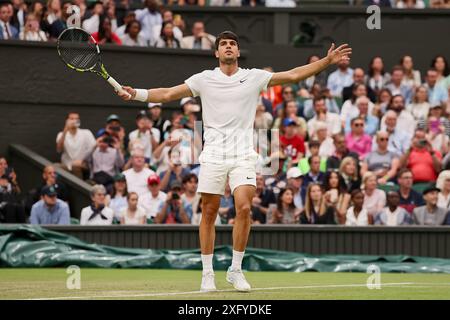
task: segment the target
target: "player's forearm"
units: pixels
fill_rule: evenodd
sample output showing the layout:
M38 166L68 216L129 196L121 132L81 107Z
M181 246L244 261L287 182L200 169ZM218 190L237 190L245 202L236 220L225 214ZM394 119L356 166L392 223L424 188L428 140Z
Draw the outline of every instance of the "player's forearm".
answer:
M324 58L312 63L292 69L288 72L292 75L293 82L298 82L318 73L319 73L331 65L331 62L328 57L324 57Z

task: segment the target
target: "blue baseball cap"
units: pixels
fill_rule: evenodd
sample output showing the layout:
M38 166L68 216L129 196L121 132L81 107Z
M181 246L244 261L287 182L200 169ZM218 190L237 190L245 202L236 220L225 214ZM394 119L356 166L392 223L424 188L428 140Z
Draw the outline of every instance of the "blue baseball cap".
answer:
M285 118L283 121L283 126L288 127L286 126L293 125L297 125L297 124L293 119L289 118Z

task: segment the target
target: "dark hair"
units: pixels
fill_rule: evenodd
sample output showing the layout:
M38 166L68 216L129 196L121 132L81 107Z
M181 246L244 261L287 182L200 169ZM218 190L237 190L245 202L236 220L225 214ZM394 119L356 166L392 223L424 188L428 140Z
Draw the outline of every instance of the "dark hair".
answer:
M111 24L111 19L105 15L101 15L99 20L98 39L101 40L106 38L106 43L112 43L112 41L111 37L109 38L107 38L106 37L104 26L103 26L105 21L109 21L109 24ZM111 34L112 32L112 27L111 29Z
M314 57L318 57L320 60L320 56L316 54L311 54L313 55L308 56L307 60L307 64L309 64L311 59Z
M139 196L137 192L131 192L126 195L127 201L129 201L132 195L134 195L138 196L139 199Z
M354 122L358 120L362 120L365 124L365 119L363 117L359 116L352 118L350 122L350 123L352 126Z
M376 56L372 58L369 64L369 66L368 73L369 77L373 77L374 74L372 64L373 66L374 60L378 58L382 60L383 59L379 56ZM385 73L384 66L384 62L383 64L383 69L381 70L381 74L384 75Z
M406 168L402 168L398 171L397 175L397 179L398 179L405 173L412 173L412 171L410 169Z
M333 170L330 170L326 172L324 178L324 184L323 184L325 192L326 191L328 191L332 189L330 184L330 180L333 174L337 175L338 179L338 194L346 193L347 188L346 187L344 179L341 174L337 171Z
M431 63L431 67L435 69L435 64L438 58L442 58L444 62L444 65L443 76L446 77L450 74L450 71L449 64L446 58L442 55L438 55L434 57Z
M360 193L364 195L364 193L361 189L357 188L358 189L353 189L355 190L351 191L350 196L351 194L351 199L353 199L356 195Z
M377 98L377 102L380 103L381 99L380 101L380 98L382 94L382 93L386 92L389 93L389 94L392 98L392 92L387 88L383 88L379 90Z
M392 69L391 74L392 74L396 71L400 71L404 72L404 71L403 67L399 65L395 65Z
M190 173L186 175L182 178L182 183L183 185L190 181L191 179L195 179L196 181L197 182L198 182L198 178L197 175L193 174L194 173Z
M129 30L132 24L137 23L139 25L139 29L141 29L141 23L137 20L136 19L131 21L126 25L125 32L125 34L128 34L129 32Z
M216 38L215 45L215 49L218 50L219 44L221 40L226 39L230 39L236 41L238 47L239 49L239 39L237 35L234 32L230 31L222 31Z
M317 140L310 140L308 143L308 147L310 148L314 147L318 147L320 148L321 143Z
M351 99L352 103L355 103L357 97L356 96L354 93L359 87L363 86L366 90L366 95L367 93L367 89L365 84L361 83L359 84L357 84L353 87Z
M308 159L308 164L311 165L313 160L313 158L319 158L319 162L321 159L322 158L318 155L314 156L310 156Z
M112 199L116 196L117 190L115 188L115 182L112 187L111 195L111 199ZM128 193L127 184L125 186L123 197L124 196L128 197ZM119 181L114 181L117 182Z
M325 100L325 97L324 96L321 96L313 98L313 106L315 106L316 102L321 100Z
M71 116L69 115L76 114L79 116L80 115L79 112L73 111L71 111L67 113L65 120L66 120Z
M292 188L288 187L280 190L280 192L278 196L277 203L277 207L278 211L282 212L283 209L282 204L282 198L285 192L289 190L290 191L291 191L294 196L294 191ZM289 208L290 210L294 210L295 209L295 205L293 200L291 204L289 204Z

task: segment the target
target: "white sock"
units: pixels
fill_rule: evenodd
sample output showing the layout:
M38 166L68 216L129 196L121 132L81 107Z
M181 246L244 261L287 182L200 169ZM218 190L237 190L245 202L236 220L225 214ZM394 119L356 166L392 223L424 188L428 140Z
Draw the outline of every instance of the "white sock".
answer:
M232 264L231 266L233 270L241 270L242 261L244 256L245 251L243 252L241 252L233 250Z
M201 257L203 269L204 274L206 272L213 271L213 254L205 255L202 254Z

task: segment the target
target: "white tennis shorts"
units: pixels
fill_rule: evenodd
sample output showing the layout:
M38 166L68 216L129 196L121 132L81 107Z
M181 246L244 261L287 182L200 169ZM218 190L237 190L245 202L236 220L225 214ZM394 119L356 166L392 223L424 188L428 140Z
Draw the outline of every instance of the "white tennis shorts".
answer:
M252 185L256 187L256 164L258 155L255 151L255 153L246 157L231 159L220 160L206 155L202 153L199 158L200 167L197 193L206 193L223 195L228 177L232 195L237 187L243 185Z

